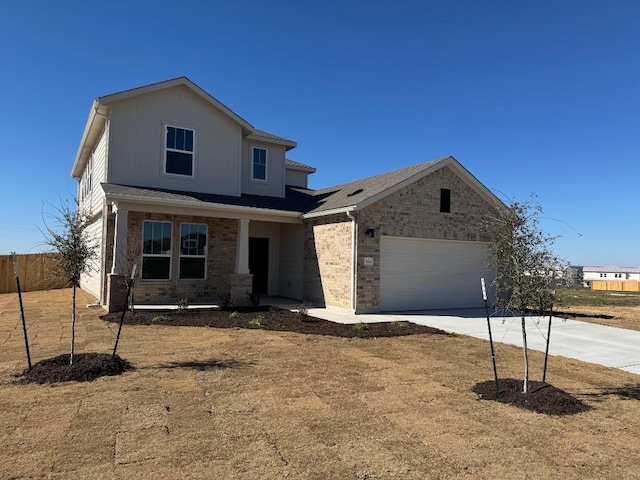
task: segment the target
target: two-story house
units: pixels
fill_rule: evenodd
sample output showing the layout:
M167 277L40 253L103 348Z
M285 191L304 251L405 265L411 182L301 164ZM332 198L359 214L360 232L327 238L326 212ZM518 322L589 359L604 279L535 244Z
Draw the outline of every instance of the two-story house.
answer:
M95 260L91 273L84 276L81 287L95 295L106 309L120 309L124 301L123 277L137 264L136 302L140 304L172 304L185 297L192 303L211 302L230 296L234 304L245 303L252 292L352 308L356 312L481 306L480 277L485 277L488 285L495 274L489 266L487 247L493 235L485 225L504 205L452 156L317 191L308 189L307 177L315 168L287 159L287 152L296 147L296 142L257 129L184 76L179 78L101 97L93 102L71 174L78 179L79 207L91 214L90 237L101 244L101 255Z
M599 266L583 266L583 281L585 286L590 287L592 281L640 281L640 267Z

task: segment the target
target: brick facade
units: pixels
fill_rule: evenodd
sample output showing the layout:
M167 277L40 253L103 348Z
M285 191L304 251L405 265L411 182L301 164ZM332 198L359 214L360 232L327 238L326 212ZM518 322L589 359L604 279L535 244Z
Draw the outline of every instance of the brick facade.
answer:
M314 303L346 307L350 307L351 271L351 247L352 231L351 222L345 214L329 217L325 217L307 222L305 240L304 279L304 299Z
M236 244L238 231L237 220L229 219L136 212L130 211L128 218L128 258L137 259L139 269L142 265L142 230L144 220L172 221L172 238L171 279L167 281L143 280L139 275L134 288L135 302L141 304L173 304L186 297L190 303L209 303L218 301L220 294L229 294L230 284L230 275L235 271L236 253ZM180 224L184 222L206 224L208 229L206 280L182 280L178 278L179 272Z
M386 197L354 214L357 222L356 312L376 311L379 305L380 287L380 239L381 235L448 240L480 241L485 242L493 239L490 226L491 218L497 218L496 208L472 188L449 167L445 167ZM311 301L346 307L350 307L350 282L351 222L345 214L308 221L305 263L305 298ZM443 187L451 190L451 213L440 213L440 191ZM364 261L366 257L373 259L373 265L365 265ZM373 237L368 236L365 232L370 229L376 230Z

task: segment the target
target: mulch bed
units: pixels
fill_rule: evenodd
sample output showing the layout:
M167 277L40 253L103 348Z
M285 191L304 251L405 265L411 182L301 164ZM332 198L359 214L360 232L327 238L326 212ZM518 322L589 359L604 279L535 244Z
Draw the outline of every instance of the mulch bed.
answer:
M341 324L271 306L259 306L230 309L191 309L160 311L136 310L125 314L125 325L155 325L178 326L193 326L219 328L235 328L258 329L353 338L367 338L390 337L424 334L451 335L441 330L408 322L396 322L348 324ZM122 312L113 312L101 317L105 321L117 323L120 321Z
M52 358L43 360L33 365L31 370L25 370L19 380L23 383L36 383L40 384L73 381L83 382L92 381L102 376L112 376L121 374L125 371L135 369L131 364L117 355L113 359L111 354L91 353L74 354L74 365L69 365L70 354L65 354Z
M499 393L496 399L496 388L494 379L476 384L472 389L483 400L492 400L540 413L551 415L571 415L585 412L591 410L592 408L570 394L547 383L529 380L529 393L523 393L523 380L507 378L499 380Z

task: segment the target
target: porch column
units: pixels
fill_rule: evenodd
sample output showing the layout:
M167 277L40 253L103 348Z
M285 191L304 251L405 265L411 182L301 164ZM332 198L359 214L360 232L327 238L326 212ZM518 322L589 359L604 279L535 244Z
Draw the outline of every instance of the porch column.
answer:
M113 245L113 255L111 272L108 276L107 281L107 295L105 305L109 312L117 311L121 309L127 299L126 294L125 277L127 273L127 261L128 253L127 249L128 219L128 210L119 208L115 204L113 205L115 215Z
M249 305L250 296L252 291L252 283L253 275L250 274L249 265L249 219L238 219L238 233L236 245L236 264L234 273L230 274L229 292L232 305L237 306Z
M113 260L111 272L113 274L127 274L127 245L128 223L128 210L117 208L116 213L113 252Z
M235 274L250 274L249 265L249 219L238 219L238 231Z

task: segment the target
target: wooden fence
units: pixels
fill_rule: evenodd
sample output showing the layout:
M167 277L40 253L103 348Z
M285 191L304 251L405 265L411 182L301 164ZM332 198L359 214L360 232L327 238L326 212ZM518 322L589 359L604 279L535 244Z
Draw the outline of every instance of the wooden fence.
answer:
M627 280L625 281L609 281L591 280L591 286L592 290L612 291L627 292L640 292L640 281Z
M66 288L66 282L62 279L54 274L55 270L55 254L49 253L41 253L37 254L0 255L0 293L12 293L17 292L17 286L14 274L13 265L14 260L17 261L19 272L20 283L22 291L32 291L62 288Z

